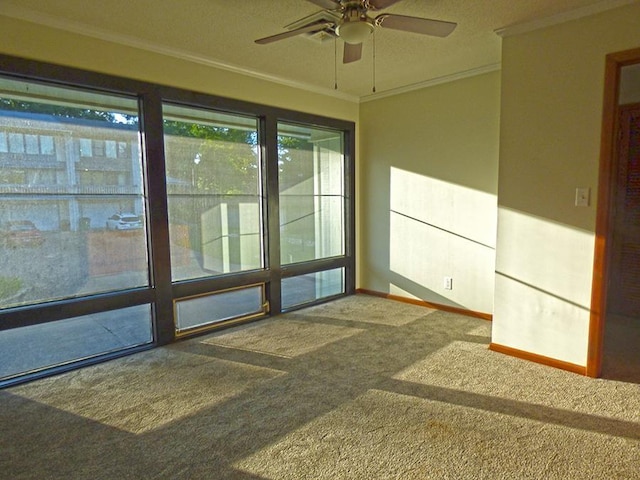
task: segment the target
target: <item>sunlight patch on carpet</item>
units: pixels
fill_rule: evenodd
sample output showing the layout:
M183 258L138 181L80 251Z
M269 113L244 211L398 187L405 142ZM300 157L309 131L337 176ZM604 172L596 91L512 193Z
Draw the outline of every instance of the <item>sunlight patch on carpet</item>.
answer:
M467 335L479 337L485 337L489 343L491 337L491 333L492 323L489 321L485 321L484 323L471 329L466 332Z
M230 399L257 384L284 375L281 371L181 352L165 348L160 348L102 364L14 388L13 394L119 429L136 434L148 432L193 415Z
M558 369L516 358L489 350L487 345L461 341L455 341L407 367L392 377L398 380L453 389L535 404L547 405L552 397L554 407L574 411L589 413L600 411L598 405L607 404L609 412L617 412L612 418L640 422L640 414L637 385L621 383L615 391L607 390L605 394L599 395L593 388L593 379Z
M283 319L275 319L273 320L265 320L258 324L213 335L203 339L201 343L239 349L287 358L292 358L315 351L331 343L362 333L364 330L342 326Z
M640 446L631 439L608 438L604 452L598 452L599 462L593 462L594 446L602 435L517 417L377 390L370 390L361 396L291 432L279 441L233 464L235 468L261 478L274 480L380 478L424 479L429 478L497 478L507 468L518 468L521 478L575 478L575 472L589 472L594 474L592 478L610 478L631 473L635 456L640 452ZM630 463L606 462L607 455L613 452ZM547 472L538 471L540 455L547 457ZM569 444L568 448L557 451L558 444Z
M391 378L426 385L430 385L517 400L533 401L537 398L540 403L544 403L548 393L536 387L536 377L542 374L565 377L573 374L490 351L486 345L461 341L454 341L397 373ZM553 387L551 382L546 382L547 388ZM566 388L566 382L562 382L562 388ZM576 376L576 380L580 381L581 377Z
M314 317L328 317L341 320L353 321L390 326L404 326L437 311L429 308L385 299L368 295L355 295L328 303L311 307L295 312L296 315Z

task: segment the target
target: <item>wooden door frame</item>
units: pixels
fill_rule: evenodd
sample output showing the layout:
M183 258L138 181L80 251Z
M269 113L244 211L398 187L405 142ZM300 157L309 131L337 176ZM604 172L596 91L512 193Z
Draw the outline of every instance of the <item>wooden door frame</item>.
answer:
M589 336L586 375L592 377L599 377L601 373L607 301L607 290L609 274L611 248L611 226L613 221L612 208L614 204L616 173L617 168L616 147L617 116L621 68L625 66L640 63L640 48L610 54L606 56L604 96L601 139L594 255Z

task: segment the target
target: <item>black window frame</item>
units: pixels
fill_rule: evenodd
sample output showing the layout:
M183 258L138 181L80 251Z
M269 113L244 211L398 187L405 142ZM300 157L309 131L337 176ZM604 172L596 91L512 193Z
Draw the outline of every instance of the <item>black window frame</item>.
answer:
M282 279L331 269L344 268L344 293L290 308L293 310L355 293L355 122L239 100L80 69L0 54L0 76L14 80L20 80L123 96L138 99L142 140L143 172L147 202L146 207L150 278L149 286L0 310L0 331L45 323L144 304L152 304L153 343L49 368L0 382L1 387L35 379L173 342L185 337L177 335L174 323L174 301L238 287L265 283L268 307L263 318L284 312L280 300ZM255 270L172 283L168 224L168 212L164 149L163 104L209 109L224 113L257 117L259 126L258 137L263 165L264 229L265 269ZM279 123L289 123L341 131L344 136L344 222L345 255L282 266L280 262L278 164L277 136ZM213 329L224 327L224 323L213 325Z

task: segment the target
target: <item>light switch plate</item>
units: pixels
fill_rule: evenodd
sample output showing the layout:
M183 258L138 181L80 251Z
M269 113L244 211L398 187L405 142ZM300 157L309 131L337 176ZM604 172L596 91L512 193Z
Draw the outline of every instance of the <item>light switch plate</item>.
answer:
M575 206L582 207L588 207L590 202L590 187L577 187L575 194Z

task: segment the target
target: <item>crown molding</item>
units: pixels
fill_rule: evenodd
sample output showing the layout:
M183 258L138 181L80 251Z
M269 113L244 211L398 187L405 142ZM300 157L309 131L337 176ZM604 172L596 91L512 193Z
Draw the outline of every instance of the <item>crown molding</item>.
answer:
M638 0L603 0L603 1L587 6L558 14L552 16L523 23L509 26L495 30L496 34L503 38L535 31L541 29L586 17L638 2Z
M37 12L13 5L0 5L0 15L12 18L101 40L163 55L242 75L321 95L328 96L355 103L359 103L359 97L332 89L319 87L286 79L281 77L266 74L236 65L223 62L213 58L179 49L146 41L136 37L127 35L114 33L107 30Z
M359 99L361 103L380 99L430 87L463 79L496 71L501 70L501 63L495 63L480 67L443 76L431 79L421 82L364 96Z

